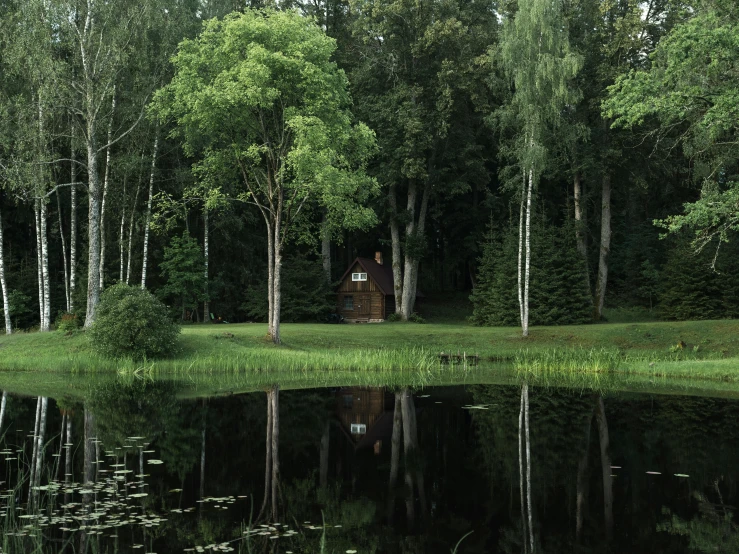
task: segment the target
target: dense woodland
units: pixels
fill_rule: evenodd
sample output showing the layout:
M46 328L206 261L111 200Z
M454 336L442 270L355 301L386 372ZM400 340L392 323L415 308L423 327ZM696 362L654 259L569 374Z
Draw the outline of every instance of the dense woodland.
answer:
M578 323L602 320L604 307L640 307L666 319L737 317L739 313L739 256L734 235L739 215L737 176L739 156L739 8L733 0L317 0L268 2L223 0L0 0L0 277L7 328L51 330L55 319L91 325L101 290L119 281L148 288L167 303L174 317L188 320L269 321L272 338L279 343L279 321L317 320L333 310L330 290L354 257L382 252L394 269L398 318L411 317L416 289L429 298L471 295L476 324L528 325Z

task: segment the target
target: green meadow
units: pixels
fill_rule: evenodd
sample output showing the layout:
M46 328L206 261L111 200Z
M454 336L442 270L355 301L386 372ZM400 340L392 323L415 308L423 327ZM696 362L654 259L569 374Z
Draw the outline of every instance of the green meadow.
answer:
M296 382L335 382L340 375L353 382L408 380L435 373L483 376L503 370L544 379L559 375L594 374L638 375L651 378L704 379L726 382L739 381L739 322L732 320L712 321L617 323L551 327L533 327L528 338L521 338L519 329L510 327L484 328L461 323L300 324L282 324L283 345L275 346L268 340L265 324L212 324L184 326L179 341L179 351L173 358L158 360L104 359L92 352L84 332L19 333L0 338L0 372L22 372L32 374L109 374L139 377L168 375L180 378L194 378L204 375L220 376L246 374L257 384L263 380L275 381L275 375L293 375ZM441 363L438 355L443 353L466 356L479 356L480 363Z

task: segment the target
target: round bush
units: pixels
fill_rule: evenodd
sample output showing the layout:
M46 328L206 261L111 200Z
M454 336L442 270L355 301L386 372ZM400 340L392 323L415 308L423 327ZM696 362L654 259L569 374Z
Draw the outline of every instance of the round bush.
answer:
M166 306L148 291L123 284L118 284L104 291L98 304L95 321L88 332L92 346L96 352L107 357L119 358L128 357L136 359L164 357L175 352L177 345L177 337L180 332L180 327L170 319Z

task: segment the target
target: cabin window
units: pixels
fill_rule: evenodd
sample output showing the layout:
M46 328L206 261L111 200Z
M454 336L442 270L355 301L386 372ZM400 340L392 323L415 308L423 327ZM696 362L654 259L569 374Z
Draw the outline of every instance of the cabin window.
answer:
M347 409L351 410L353 407L353 395L351 394L347 394L349 395L344 395L343 398L344 408Z
M344 299L344 309L347 310L353 310L354 308L353 300L353 296L345 296Z
M352 273L352 281L367 281L367 273Z
M366 434L366 424L360 424L352 423L351 426L351 434Z

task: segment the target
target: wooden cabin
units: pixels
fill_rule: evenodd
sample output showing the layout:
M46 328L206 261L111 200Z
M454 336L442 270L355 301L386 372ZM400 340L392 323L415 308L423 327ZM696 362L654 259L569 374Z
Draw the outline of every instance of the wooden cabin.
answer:
M342 277L337 292L337 313L343 316L347 322L382 322L391 314L395 312L395 300L392 267L383 263L382 253L377 252L374 259L358 257L352 263ZM423 296L419 291L417 297Z

